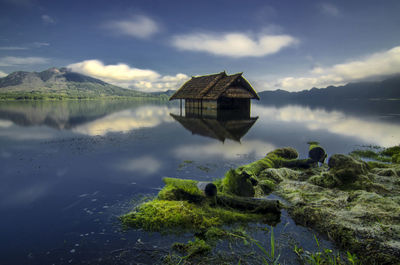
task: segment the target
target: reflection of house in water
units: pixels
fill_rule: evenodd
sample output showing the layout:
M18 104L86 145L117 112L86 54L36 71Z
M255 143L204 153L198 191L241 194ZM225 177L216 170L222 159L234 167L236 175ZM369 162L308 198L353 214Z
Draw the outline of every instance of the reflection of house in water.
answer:
M247 81L242 77L242 73L235 74L229 76L224 71L217 74L195 77L186 82L176 93L171 96L170 100L180 99L180 115L171 114L172 117L194 134L210 137L223 141L228 138L232 140L239 141L244 136L257 120L257 118L250 118L250 99L259 99L256 92ZM182 116L182 99L185 99L185 116Z
M227 139L229 139L240 142L240 140L248 131L251 128L258 118L258 117L249 118L240 117L240 116L235 119L232 114L228 114L228 116L224 118L220 116L220 118L203 116L204 117L187 115L185 116L176 115L171 113L170 115L184 127L188 130L195 134L208 137L214 138L219 140L223 142Z

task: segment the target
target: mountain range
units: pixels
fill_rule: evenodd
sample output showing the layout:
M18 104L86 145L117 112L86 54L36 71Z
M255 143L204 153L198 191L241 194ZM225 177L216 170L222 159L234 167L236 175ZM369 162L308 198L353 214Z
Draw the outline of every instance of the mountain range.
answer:
M329 86L326 88L313 88L309 90L305 90L298 92L289 92L284 90L266 91L258 93L262 102L289 102L293 101L297 102L318 101L325 101L337 102L337 100L362 100L366 99L370 100L395 99L400 99L400 75L395 75L380 81L361 82L351 83L341 86Z
M326 88L313 88L310 90L305 90L298 92L290 92L282 90L269 91L265 91L258 93L261 99L259 103L268 106L282 107L290 105L299 105L304 107L308 107L312 109L323 109L327 111L339 111L360 116L378 117L382 119L400 122L400 117L399 113L400 107L400 75L387 77L384 80L378 81L350 83L343 86L330 86Z
M145 93L112 85L101 80L71 71L66 68L51 68L41 72L32 72L20 71L14 72L5 77L0 78L0 99L59 99L70 98L74 99L95 98L149 98L168 99L176 90L170 90L162 92ZM325 104L337 104L341 100L359 100L400 99L400 74L378 81L349 83L343 86L329 86L325 88L314 88L297 92L289 92L284 90L264 91L258 93L261 99L261 103L271 104L294 103L302 103L317 102Z
M74 72L66 68L51 68L41 72L30 72L20 71L14 72L5 77L0 78L0 99L54 99L73 98L73 99L113 97L155 97L160 98L163 93L153 94L127 89L112 85L98 79Z

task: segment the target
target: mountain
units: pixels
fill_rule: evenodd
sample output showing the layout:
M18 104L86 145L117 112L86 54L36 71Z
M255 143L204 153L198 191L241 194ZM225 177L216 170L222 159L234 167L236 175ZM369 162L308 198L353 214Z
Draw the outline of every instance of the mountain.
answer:
M151 92L152 95L159 96L164 96L169 98L170 97L177 91L175 90L166 90L168 91L158 92Z
M335 87L331 86L321 89L313 88L307 91L294 92L290 92L282 90L269 91L265 91L258 93L261 99L259 103L263 105L281 107L292 105L299 105L313 109L323 109L327 111L341 111L349 114L353 114L359 116L380 117L382 119L389 119L392 121L400 122L400 75L387 78L381 81L352 83L342 86Z
M73 99L113 97L157 97L149 93L140 92L119 87L112 85L100 80L78 73L72 72L66 68L51 68L41 72L30 72L20 71L14 72L5 77L0 78L0 99L54 99L73 98Z
M342 86L330 86L322 89L314 88L310 90L305 90L298 92L288 92L283 90L265 91L258 93L262 102L280 102L287 101L291 102L326 101L333 102L339 100L362 100L366 99L370 100L372 99L376 100L381 99L400 99L400 75L396 75L381 81L349 83L349 84Z
M158 92L152 92L152 94L157 95L164 95L171 96L177 91L175 90L166 90L168 91Z

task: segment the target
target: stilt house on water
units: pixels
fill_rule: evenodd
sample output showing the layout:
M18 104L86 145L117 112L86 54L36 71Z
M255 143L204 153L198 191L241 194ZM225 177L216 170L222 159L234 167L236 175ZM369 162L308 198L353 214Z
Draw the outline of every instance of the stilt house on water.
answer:
M245 78L242 77L242 73L228 75L224 72L221 73L203 76L193 77L171 96L169 100L181 99L181 108L182 106L182 99L185 99L185 109L186 113L193 113L202 114L204 110L237 110L242 110L246 112L250 112L250 99L260 99L256 92Z

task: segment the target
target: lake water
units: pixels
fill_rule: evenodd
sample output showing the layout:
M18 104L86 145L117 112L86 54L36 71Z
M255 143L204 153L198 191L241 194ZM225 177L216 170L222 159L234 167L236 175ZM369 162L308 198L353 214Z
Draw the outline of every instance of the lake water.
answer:
M307 157L307 141L319 141L330 155L336 153L347 153L364 145L391 146L400 144L400 108L396 102L382 103L373 102L347 104L346 108L324 107L313 105L272 105L252 104L251 118L220 120L209 118L182 117L178 104L146 102L112 101L60 102L0 102L0 264L106 264L111 260L116 264L154 263L155 257L147 254L149 249L158 250L160 255L169 249L171 242L191 239L192 235L162 235L136 230L123 231L117 217L133 208L143 198L156 195L163 185L162 178L167 176L205 180L211 180L222 177L226 170L261 158L268 152L278 147L291 146L297 149L301 157ZM315 250L314 231L298 226L283 211L280 223L274 228L282 251L281 262L295 264L295 257L288 242L294 241L310 250ZM252 236L269 243L268 235L257 233ZM334 247L329 242L321 239L323 246Z

